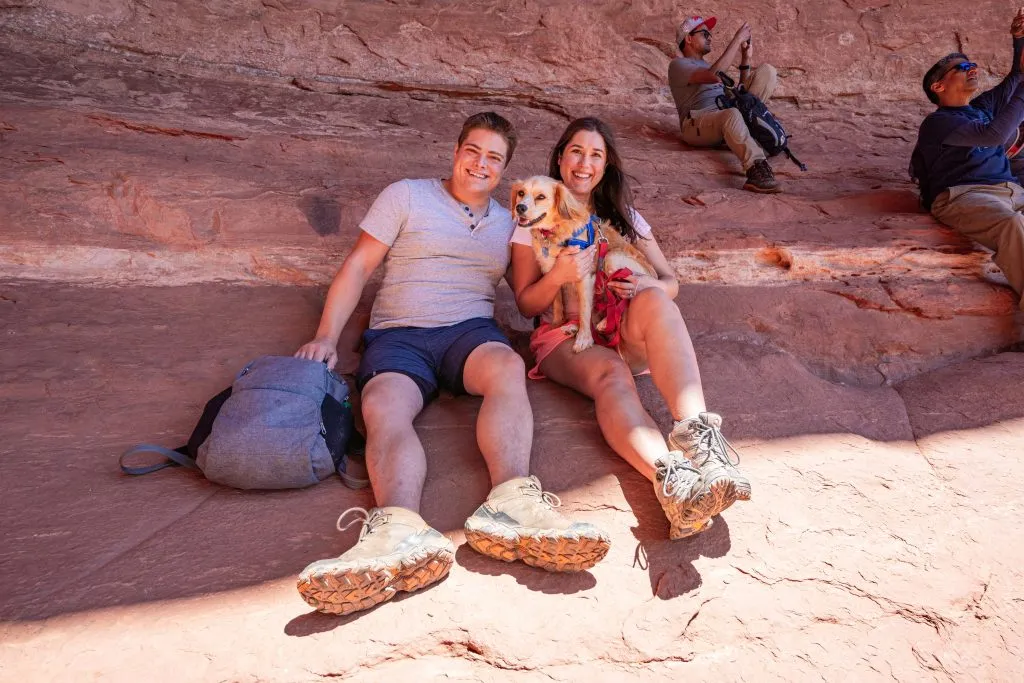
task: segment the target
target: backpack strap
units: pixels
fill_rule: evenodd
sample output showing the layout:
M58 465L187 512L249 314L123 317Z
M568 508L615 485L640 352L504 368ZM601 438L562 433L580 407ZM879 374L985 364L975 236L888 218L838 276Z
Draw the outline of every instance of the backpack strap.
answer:
M198 423L192 433L187 444L172 450L161 446L150 444L139 444L124 452L118 460L122 473L130 475L143 475L169 467L179 466L191 469L199 469L195 457L200 446L210 435L213 423L223 405L232 393L232 387L229 387L208 401ZM126 460L140 453L156 453L165 457L165 461L149 465L131 466L126 464Z
M125 451L119 458L119 464L123 474L134 475L144 475L167 467L178 466L194 469L198 467L195 460L187 454L187 447L183 446L175 450L152 444L140 444ZM163 462L141 466L132 466L126 465L126 460L135 455L144 452L152 452L162 455L167 459Z
M787 145L783 150L787 157L795 164L799 167L801 171L806 172L808 167L802 162L792 153Z
M228 387L208 401L201 416L186 445L178 451L195 458L198 453L199 448L202 444L211 434L214 422L221 409L232 393L233 387Z

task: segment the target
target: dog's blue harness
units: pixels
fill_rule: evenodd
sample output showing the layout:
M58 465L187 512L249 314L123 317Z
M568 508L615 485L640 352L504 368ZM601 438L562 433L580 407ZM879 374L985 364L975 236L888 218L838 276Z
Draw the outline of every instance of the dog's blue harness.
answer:
M586 249L593 245L595 241L595 216L591 215L587 224L572 234L572 236L560 245L563 247L568 247L575 246L581 249ZM581 238L585 231L587 236L585 240Z

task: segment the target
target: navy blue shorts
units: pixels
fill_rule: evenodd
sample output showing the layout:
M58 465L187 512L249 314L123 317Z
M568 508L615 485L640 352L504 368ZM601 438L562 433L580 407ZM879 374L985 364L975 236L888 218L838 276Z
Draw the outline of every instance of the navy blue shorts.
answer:
M510 342L501 331L493 318L479 317L450 326L433 328L400 327L366 331L363 335L364 350L356 376L357 386L361 390L370 379L381 373L392 372L403 374L415 381L423 396L424 404L436 397L441 386L454 394L466 393L463 381L463 373L466 360L475 349L486 342L499 342L510 346Z

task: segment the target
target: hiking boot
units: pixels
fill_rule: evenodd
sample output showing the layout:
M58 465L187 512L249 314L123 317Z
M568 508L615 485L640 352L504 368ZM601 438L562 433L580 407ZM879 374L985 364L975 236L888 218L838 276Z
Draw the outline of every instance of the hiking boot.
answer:
M777 193L782 191L778 182L775 178L771 167L767 161L762 159L755 161L753 165L747 170L746 175L747 179L743 187L743 189L755 192L764 193Z
M677 422L668 439L669 447L685 452L686 456L700 471L707 489L714 494L717 502L714 514L724 511L737 500L749 500L751 496L751 482L738 471L739 455L720 432L722 418L715 413L703 412L696 417ZM735 463L730 458L729 451L736 455Z
M429 526L418 514L402 507L385 507L371 509L353 508L342 514L338 521L339 531L348 528L340 526L342 519L354 510L362 514L363 524L358 542L340 557L321 560L308 565L299 575L298 589L305 601L320 612L345 615L372 607L393 598L398 591L412 592L436 582L448 573L454 558L454 544L442 534Z
M712 526L713 509L717 504L715 496L707 490L700 472L681 451L672 451L655 462L655 478L654 487L657 498L670 522L670 539L676 540L697 534Z
M485 501L465 523L466 538L472 548L487 556L504 561L522 560L526 564L557 572L578 571L588 569L604 558L610 547L610 538L594 525L582 522L572 522L553 509L561 504L558 497L551 493L542 491L538 478L530 476L510 480L493 488Z

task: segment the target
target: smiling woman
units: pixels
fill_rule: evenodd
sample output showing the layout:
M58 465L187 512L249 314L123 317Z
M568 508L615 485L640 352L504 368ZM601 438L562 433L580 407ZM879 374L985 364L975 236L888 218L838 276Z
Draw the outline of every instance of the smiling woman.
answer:
M551 152L548 175L561 181L581 206L633 245L655 270L655 276L635 272L606 286L625 310L619 326L619 341L612 346L595 346L575 351L571 342L580 323L578 311L571 308L572 298L566 303L566 324L556 323L551 308L563 287L583 281L593 271L598 249L589 239L590 247L563 245L549 270L543 274L535 256L529 227L521 223L512 236L512 285L521 314L543 318L530 340L536 363L530 378L549 378L594 399L598 423L611 448L654 483L655 492L671 524L671 538L680 538L701 532L711 525L711 518L737 501L750 498L750 483L728 458L728 445L720 431L721 417L707 412L695 352L680 311L673 300L679 291L677 281L649 226L633 205L629 185L611 128L597 118L582 118L570 123ZM640 402L632 375L649 370L676 422L667 442Z

